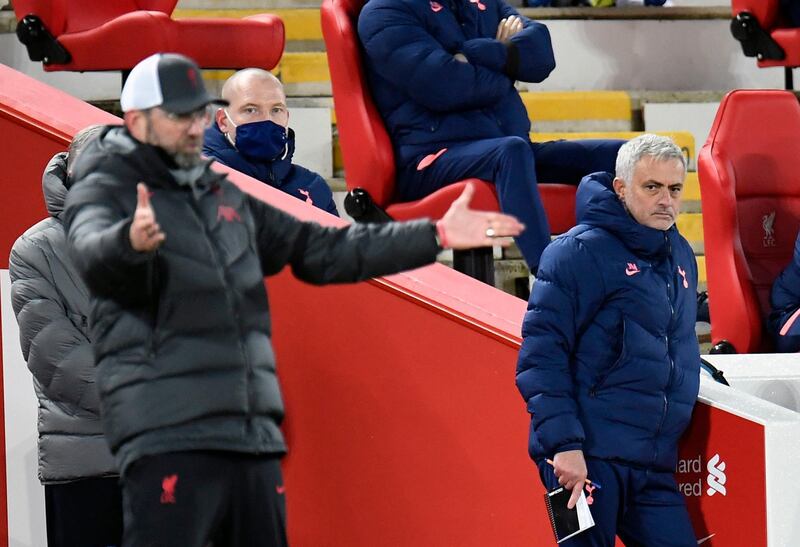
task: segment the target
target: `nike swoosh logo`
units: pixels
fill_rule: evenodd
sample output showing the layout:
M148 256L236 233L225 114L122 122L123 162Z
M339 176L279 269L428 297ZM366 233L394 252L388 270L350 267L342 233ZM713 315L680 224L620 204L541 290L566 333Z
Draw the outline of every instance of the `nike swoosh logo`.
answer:
M636 274L640 273L640 270L634 270L626 269L625 273L626 273L627 276L632 276Z
M712 534L704 538L700 539L697 540L697 544L699 545L704 543L709 540L717 534Z
M428 155L422 159L419 163L417 167L417 171L423 170L432 164L437 159L448 150L444 148L433 154ZM432 9L435 13L443 9L441 5L432 2Z

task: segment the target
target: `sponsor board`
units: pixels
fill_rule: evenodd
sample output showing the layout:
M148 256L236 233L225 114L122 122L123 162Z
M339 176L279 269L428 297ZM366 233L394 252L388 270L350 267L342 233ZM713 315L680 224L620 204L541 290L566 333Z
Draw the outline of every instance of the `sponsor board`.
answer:
M764 426L698 401L695 409L692 422L681 442L675 476L680 491L684 494L699 544L710 546L744 545L755 547L767 545L767 524Z

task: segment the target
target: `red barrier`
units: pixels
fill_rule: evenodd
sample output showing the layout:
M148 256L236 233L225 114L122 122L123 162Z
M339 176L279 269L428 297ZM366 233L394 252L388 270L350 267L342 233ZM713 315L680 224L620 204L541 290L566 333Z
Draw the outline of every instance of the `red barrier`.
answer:
M697 539L714 539L708 545L731 546L767 546L765 425L737 416L730 412L704 404L697 404L692 422L682 441L676 479L685 496Z
M8 526L7 501L8 497L7 490L6 472L5 441L5 427L0 428L0 445L2 449L0 453L0 482L0 544L7 546L9 542L8 537ZM5 424L5 412L4 405L0 403L0 423ZM2 337L0 337L0 368L3 364L2 351ZM0 381L0 401L4 396L4 387ZM2 314L0 314L0 332L2 332L2 325L3 321Z
M287 276L279 281L298 290L272 290L279 369L287 403L286 431L291 451L286 463L291 539L301 545L534 545L550 536L540 496L542 490L525 450L528 418L513 382L517 345L499 340L483 327L469 324L445 310L431 309L412 295L403 300L391 288L373 284L343 288L305 289Z

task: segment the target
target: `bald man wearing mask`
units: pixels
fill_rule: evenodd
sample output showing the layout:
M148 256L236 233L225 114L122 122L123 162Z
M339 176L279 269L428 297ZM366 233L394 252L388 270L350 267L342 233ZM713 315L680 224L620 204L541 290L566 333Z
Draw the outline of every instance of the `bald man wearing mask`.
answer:
M225 82L221 95L231 104L226 108L219 108L215 115L215 122L206 130L203 153L225 165L250 176L334 215L339 215L331 191L325 180L318 174L292 163L295 146L295 133L289 126L289 113L282 84L274 75L262 69L248 68L237 72Z

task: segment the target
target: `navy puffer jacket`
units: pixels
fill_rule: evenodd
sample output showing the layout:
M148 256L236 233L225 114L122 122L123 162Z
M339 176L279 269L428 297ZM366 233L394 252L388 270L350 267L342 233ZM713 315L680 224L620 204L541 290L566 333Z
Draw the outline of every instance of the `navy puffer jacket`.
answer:
M772 310L768 322L768 330L775 341L776 351L781 352L797 352L800 348L800 324L797 313L800 308L800 236L798 236L795 245L792 259L784 271L776 278L771 291L771 302Z
M243 155L229 142L215 122L205 131L204 138L203 153L221 163L315 206L331 214L339 216L330 187L320 175L301 166L292 163L295 146L295 132L289 128L285 153L279 158L272 161L251 161Z
M545 248L523 326L523 340L517 368L517 384L532 415L529 452L536 461L566 450L582 449L587 456L663 471L674 470L677 458L677 442L689 422L699 387L699 350L695 332L697 268L692 249L674 226L665 232L638 224L625 210L612 189L612 174L596 173L585 177L578 188L577 205L578 225Z
M514 85L515 80L539 83L556 67L549 32L546 26L523 17L524 27L507 46L494 39L500 20L519 13L501 0L369 0L361 12L358 23L358 33L366 55L366 64L372 95L387 126L396 151L398 164L402 165L420 155L460 142L511 136L529 139L530 123L526 109ZM461 52L469 62L465 63L454 59Z

